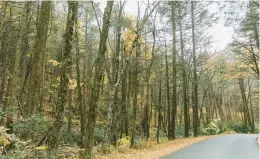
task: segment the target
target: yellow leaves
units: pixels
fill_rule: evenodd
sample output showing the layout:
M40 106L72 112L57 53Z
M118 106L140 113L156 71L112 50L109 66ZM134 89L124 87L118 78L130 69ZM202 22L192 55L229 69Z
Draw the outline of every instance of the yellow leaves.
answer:
M118 141L120 145L129 145L130 144L130 140L129 137L123 137Z
M68 84L69 90L74 90L77 86L77 81L75 79L69 78L69 83ZM51 86L57 88L59 87L60 80L60 77L57 77L55 83ZM81 83L81 87L83 84L84 83Z
M47 150L48 148L48 146L40 146L35 148L37 150Z
M0 127L0 133L1 131L0 140L0 148L1 150L5 148L6 146L10 144L10 141L8 140L8 136L6 136L6 133L7 129L3 127Z
M0 138L0 145L4 147L5 147L9 144L10 144L9 140L3 135L1 135Z
M227 63L227 70L225 75L224 73L224 78L229 79L235 79L243 77L248 77L252 76L248 70L249 67L250 69L250 65L242 64L236 61L236 62L231 63Z
M106 74L104 77L104 85L107 85L109 81L108 76Z
M72 90L76 88L77 87L77 83L75 79L69 79L69 89Z
M133 30L131 30L127 29L123 34L124 44L125 51L128 55L133 56L133 52L134 52L136 51L132 50L132 46L135 39L136 35Z
M61 64L55 60L51 59L48 61L48 62L52 64L52 66L58 66L56 65Z

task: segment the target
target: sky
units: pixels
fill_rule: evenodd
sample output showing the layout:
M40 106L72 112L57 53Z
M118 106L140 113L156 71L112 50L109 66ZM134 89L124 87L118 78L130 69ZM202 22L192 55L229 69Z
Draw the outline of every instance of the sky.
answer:
M228 43L230 43L232 40L232 35L234 32L232 28L231 27L227 27L223 24L225 24L224 16L219 13L221 15L219 21L211 27L208 30L208 34L212 36L212 41L213 41L211 50L214 51L219 51L224 50ZM137 13L137 0L127 0L124 10L127 13L132 15L136 15ZM218 10L218 8L217 4L212 4L209 10L210 12L214 12ZM104 1L100 0L97 1L100 2L101 8L103 11L104 9L106 4ZM147 1L142 1L145 2Z

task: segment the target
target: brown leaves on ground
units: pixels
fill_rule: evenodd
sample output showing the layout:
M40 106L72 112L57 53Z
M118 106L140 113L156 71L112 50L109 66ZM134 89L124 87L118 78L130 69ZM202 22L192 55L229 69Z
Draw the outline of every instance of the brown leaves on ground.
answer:
M113 152L110 154L97 154L95 155L97 159L135 159L133 158L140 159L158 159L173 152L190 145L197 142L211 137L212 136L203 136L201 137L191 138L187 138L179 139L171 141L164 142L157 145L155 142L152 146L141 149L129 149L131 148L125 149L122 153L122 151ZM147 141L150 142L154 142L152 141Z
M223 133L221 133L221 135L232 134L238 134L238 133L232 130L228 131L227 131Z

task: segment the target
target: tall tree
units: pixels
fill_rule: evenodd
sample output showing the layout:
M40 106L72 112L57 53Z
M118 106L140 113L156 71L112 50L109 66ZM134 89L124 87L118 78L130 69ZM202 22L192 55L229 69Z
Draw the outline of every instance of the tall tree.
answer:
M31 67L29 83L30 83L29 88L27 103L27 109L26 114L30 115L36 112L41 112L43 108L42 105L42 100L41 96L43 92L42 84L43 80L43 69L45 53L48 29L50 17L51 9L51 1L43 1L41 5L41 9L39 17L39 21L37 26L37 30L36 41L34 47L35 50L32 55Z
M85 105L83 103L82 88L81 83L80 66L80 54L79 37L78 26L78 22L76 19L75 30L75 38L76 56L76 64L77 86L78 101L80 113L81 132L82 142L83 140L83 136L85 135L86 117L86 112ZM83 148L84 146L84 142L82 146Z
M179 26L180 32L179 30L180 38L181 55L182 69L182 87L183 95L184 113L184 117L185 133L184 137L189 137L189 113L188 106L187 89L187 79L185 63L184 52L183 31L182 33L182 10L181 12L182 6L180 1L178 4L179 9L178 7L179 16L178 14L179 22Z
M64 35L64 52L61 63L60 74L60 82L58 96L57 110L54 123L51 131L49 144L50 146L51 153L53 153L52 156L56 156L56 151L58 147L61 133L61 129L63 124L65 109L68 101L69 81L72 64L72 44L74 29L75 24L77 20L78 8L78 2L74 2L70 1L68 3L68 11L66 29Z
M10 76L8 79L7 91L6 93L4 105L4 111L10 104L12 105L15 103L10 103L11 101L15 101L15 98L11 98L18 95L18 94L13 95L14 92L18 92L18 90L16 86L19 79L18 78L19 64L21 56L21 49L22 51L24 37L26 33L26 28L29 16L28 14L28 10L30 6L30 2L25 2L23 9L23 14L22 16L20 29L18 38L16 46L16 49L14 57L14 61L11 68L10 72Z
M196 65L197 67L196 56L196 41L195 36L196 38L195 32L194 15L194 6L196 2L195 1L191 1L191 12L192 30L192 54L193 72L193 91L192 95L193 113L193 128L194 136L197 137L198 135L198 87L197 74L197 70Z
M86 134L84 143L85 147L85 153L83 157L84 158L89 159L93 158L92 151L94 144L94 130L96 122L97 110L97 102L99 99L100 90L101 86L102 76L104 68L103 69L104 64L105 54L107 48L106 45L110 23L110 18L113 5L114 1L108 1L104 12L102 30L101 30L99 47L97 59L96 59L94 68L95 70L92 88L91 87L91 92L89 101L88 122L86 128Z
M171 7L171 16L172 34L172 81L172 101L171 118L171 138L174 139L176 138L175 134L176 126L176 121L177 103L177 79L176 62L176 53L177 55L176 46L176 13L175 9L177 8L176 6L176 2L172 2L170 3Z
M165 49L165 70L166 68L165 72L166 71L165 75L166 81L166 92L167 108L167 116L168 126L167 124L168 128L168 139L171 139L171 134L172 130L170 129L172 129L171 124L172 126L171 121L171 113L170 98L170 93L169 78L169 71L168 58L167 51L166 38L165 41L165 47L164 45Z

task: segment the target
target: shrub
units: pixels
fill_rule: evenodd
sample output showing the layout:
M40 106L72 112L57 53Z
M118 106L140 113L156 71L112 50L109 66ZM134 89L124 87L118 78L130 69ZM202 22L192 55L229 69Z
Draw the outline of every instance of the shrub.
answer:
M105 131L105 127L101 125L100 126L96 126L94 130L94 137L95 145L97 145L103 141L104 141Z
M22 138L27 139L37 139L41 138L41 136L45 135L46 131L47 132L51 125L51 120L45 117L44 115L40 114L36 114L26 119L14 124L14 127L16 134Z
M118 140L119 145L125 145L129 146L130 144L130 137L126 136L124 137L122 137L122 138Z
M206 128L199 128L199 135L208 135L208 131L207 133Z
M63 142L70 145L81 145L82 143L82 138L80 132L73 130L72 129L69 133L68 131L69 130L64 128L62 134L63 134L62 137Z
M199 134L202 135L215 135L220 133L221 131L221 129L220 129L218 124L215 122L210 122L206 127L202 128L199 129Z
M227 132L225 131L230 131L232 130L238 133L258 133L259 131L260 130L256 127L253 131L252 129L245 126L244 123L240 122L228 121L224 122L215 122L215 124L219 127L220 131L220 133Z
M222 127L225 127L223 128L222 128L222 132L227 131L224 129L226 126L229 130L233 130L237 132L238 133L247 133L247 129L242 122L241 122L227 121L229 122L220 123L220 125L224 125Z
M211 122L207 125L206 130L209 135L213 135L218 134L220 133L220 129L216 123L215 122Z
M22 156L26 157L24 156L32 155L33 146L31 145L30 144L31 141L30 140L26 141L23 141L19 139L16 135L7 133L7 129L0 127L0 158L6 159L10 159L23 158Z

